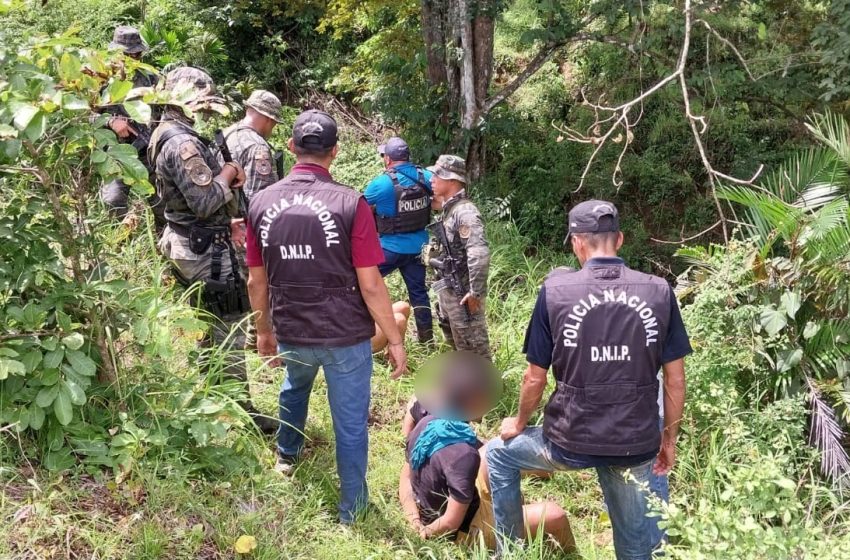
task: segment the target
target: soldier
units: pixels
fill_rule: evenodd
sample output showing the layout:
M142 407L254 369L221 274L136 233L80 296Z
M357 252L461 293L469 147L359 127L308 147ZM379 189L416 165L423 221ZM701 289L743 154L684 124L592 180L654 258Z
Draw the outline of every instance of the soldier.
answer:
M267 141L277 124L281 123L281 102L273 93L263 90L254 90L245 103L246 113L242 120L224 130L224 137L233 159L241 165L245 172L246 180L243 190L249 200L258 192L279 180L279 171L275 167L274 153ZM220 157L219 163L224 163Z
M410 151L406 142L398 137L393 137L378 148L387 169L367 185L364 195L368 203L373 207L385 261L378 267L383 277L398 269L407 288L411 305L413 306L418 338L419 342L430 342L433 338L433 322L426 282L426 268L422 261L422 249L428 240L427 226L431 216L431 173L410 162Z
M103 112L112 115L107 122L107 126L116 134L120 142L131 144L137 151L141 162L152 172L153 170L147 159L147 150L153 127L133 121L121 105L112 105L104 108ZM136 28L128 26L119 26L114 30L113 40L109 45L110 50L122 50L125 55L138 61L148 48ZM102 186L100 193L101 198L109 211L118 218L124 218L128 211L130 187L118 178ZM156 85L158 78L156 74L137 69L133 76L134 89L152 87ZM153 194L148 200L158 220L162 222L162 206L157 196Z
M437 313L440 326L449 342L455 349L472 351L488 359L492 359L488 336L485 313L485 302L490 256L479 211L466 195L465 188L467 182L464 159L451 155L441 155L434 166L427 168L434 174L431 180L437 207L442 206L442 216L430 227L436 238L426 250L426 260L435 270L438 279L432 286L438 297Z
M271 136L275 126L281 122L281 102L273 93L263 90L254 90L245 103L246 113L242 120L225 129L223 137L234 161L238 162L245 172L246 182L242 188L248 200L268 186L278 181L283 170L275 168L275 161L282 161L275 158L274 152L266 140ZM248 268L245 262L244 237L244 218L240 224L234 226L233 241L236 249L242 275L245 280L248 276ZM246 346L254 347L256 340L253 322L249 322L247 329ZM219 153L218 162L224 164L223 156Z
M161 252L172 261L174 274L180 284L187 288L198 281L203 284L201 295L203 307L214 316L211 334L204 343L208 346L216 344L227 350L244 350L244 334L241 330L231 335L231 326L240 324L249 310L245 282L241 277L231 241L231 220L240 216L235 190L245 183L245 173L237 162L229 162L220 166L213 154L192 128L193 120L176 106L166 105L161 122L153 135L149 149L149 159L155 167L158 192L164 203L167 224L159 244ZM222 99L215 96L215 87L209 75L199 69L186 67L169 71L163 88L182 100L193 115L213 111L226 112ZM248 384L244 360L231 352L226 357L225 373ZM276 421L258 414L248 398L243 405L263 432L272 434L276 429Z

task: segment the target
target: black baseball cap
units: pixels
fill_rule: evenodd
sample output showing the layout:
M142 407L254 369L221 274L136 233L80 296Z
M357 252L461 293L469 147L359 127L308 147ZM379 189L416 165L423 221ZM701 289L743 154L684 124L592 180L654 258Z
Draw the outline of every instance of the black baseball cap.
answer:
M569 242L570 236L575 233L589 233L616 232L620 231L618 211L613 203L599 200L590 200L578 204L571 209L568 216L568 233L564 241L565 244Z
M295 145L302 148L317 150L325 150L334 147L338 141L338 130L336 121L327 113L317 110L308 110L301 113L296 119L293 128L292 138Z
M379 146L378 149L378 153L382 156L386 155L393 161L409 161L410 157L410 152L408 144L401 137L391 137L386 143Z

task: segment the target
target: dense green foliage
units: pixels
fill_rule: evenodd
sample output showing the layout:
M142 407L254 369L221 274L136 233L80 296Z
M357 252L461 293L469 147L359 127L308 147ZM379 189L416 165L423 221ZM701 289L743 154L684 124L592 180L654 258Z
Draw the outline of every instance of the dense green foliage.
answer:
M176 301L160 280L163 263L151 263L148 276L138 275L140 264L118 259L119 252L127 255L120 233L108 227L91 207L91 186L118 176L142 192L150 189L146 171L131 145L119 144L114 134L104 128L105 117L92 118L92 108L120 103L141 122L150 118L150 107L139 100L124 100L133 84L125 79L136 67L121 57L79 47L75 36L63 36L0 55L0 98L0 178L7 194L0 205L0 285L3 289L0 310L0 423L33 435L37 456L47 468L61 470L73 466L78 458L86 464L106 466L124 474L140 459L150 452L184 455L194 467L217 470L226 465L226 447L245 445L232 438L224 445L230 426L243 426L243 413L228 396L228 388L215 389L197 378L197 366L189 366L173 345L174 331L189 334L203 329L189 307ZM138 241L153 246L150 232ZM183 370L181 375L168 374L177 365Z
M332 523L336 493L331 421L321 381L312 400L307 459L290 481L271 472L273 453L235 402L243 387L217 381L218 354L206 376L200 371L196 341L204 325L169 280L148 220L134 232L107 219L95 197L102 181L123 176L139 198L150 191L146 173L128 147L117 142L91 110L118 102L140 120L149 118L148 100L126 100L136 63L103 51L116 23L138 24L152 48L145 61L156 67L187 62L210 69L230 101L238 102L258 85L278 92L288 107L271 143L282 148L300 106L321 106L337 116L342 126L341 151L331 170L337 179L360 188L381 169L374 143L396 131L408 137L420 162L427 163L453 142L455 121L440 119L443 92L428 88L418 2L377 0L227 0L47 1L0 0L0 331L0 515L12 521L0 528L0 557L230 558L237 536L256 536L255 558L487 558L487 551L413 537L396 502L397 475L404 456L397 422L413 383L389 381L386 365L378 358L370 423L372 511L352 530ZM718 217L675 84L646 99L621 163L621 188L611 180L625 138L614 139L599 155L580 192L575 192L594 145L565 140L565 128L595 133L595 114L582 98L614 104L630 99L672 70L683 38L681 2L497 1L493 91L517 77L545 41L569 35L575 15L594 7L603 13L593 38L561 48L483 123L488 173L471 189L485 214L493 257L488 315L496 365L505 375L505 395L477 429L484 438L495 435L501 418L515 412L524 362L521 343L538 288L549 269L573 260L560 250L566 207L589 196L612 198L621 209L627 241L623 254L632 266L675 277L695 352L687 361L688 399L669 506L658 505L671 537L666 553L673 558L837 558L849 555L846 437L850 415L850 154L850 128L840 112L847 97L848 2L771 0L693 3L696 19L686 74L693 110L707 118L703 138L711 163L724 173L747 178L763 163L767 168L755 185L726 185L718 192L737 229L735 239L722 245L716 231L684 248L652 243L651 238L678 240L710 226ZM528 497L558 499L570 513L582 559L611 558L610 525L592 473L568 473L547 482L526 481ZM247 359L258 406L274 416L280 375L252 356ZM505 555L518 560L563 557L544 541ZM412 369L439 350L411 346ZM395 300L405 297L399 277L388 279Z

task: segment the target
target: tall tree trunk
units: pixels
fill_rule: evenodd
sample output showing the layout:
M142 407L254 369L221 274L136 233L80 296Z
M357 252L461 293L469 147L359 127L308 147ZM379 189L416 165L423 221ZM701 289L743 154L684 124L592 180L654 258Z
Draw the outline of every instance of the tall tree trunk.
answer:
M483 171L484 144L479 131L482 114L486 105L488 90L493 70L493 43L495 8L495 0L421 0L421 11L423 34L426 48L427 72L429 82L433 87L446 84L446 102L441 120L445 125L453 120L460 125L450 148L466 155L470 179L477 180Z
M446 43L443 24L443 17L446 0L421 0L421 26L426 49L427 75L430 86L437 87L447 82L446 53Z

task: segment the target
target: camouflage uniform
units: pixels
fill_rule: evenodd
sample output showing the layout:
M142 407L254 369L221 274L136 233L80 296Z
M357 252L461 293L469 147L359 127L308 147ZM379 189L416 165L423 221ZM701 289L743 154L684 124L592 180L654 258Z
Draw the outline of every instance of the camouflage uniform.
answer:
M462 297L455 293L440 270L436 269L437 281L431 286L438 298L437 311L439 324L447 340L455 349L472 351L488 359L492 359L485 314L485 303L490 255L484 232L484 226L478 209L466 196L465 189L444 202L441 218L452 254L457 261L463 291L477 297L482 304L476 313L468 313L466 307L460 304ZM448 252L435 238L426 249L429 253L427 261L433 265L435 256L438 260L446 258ZM457 172L463 168L463 160L449 155L452 160L443 165L452 165ZM428 169L440 174L440 165L446 156L441 156L436 166Z
M100 194L103 203L111 213L120 218L124 218L128 212L130 187L119 179L115 179L101 187ZM115 29L113 39L108 48L121 50L128 56L143 54L148 49L136 28L126 26L120 26ZM119 142L130 144L137 149L140 161L152 172L152 167L148 161L147 154L148 140L152 132L152 126L130 121L131 126L137 131L138 135L123 139L119 138ZM132 77L134 91L155 86L158 80L158 75L139 70ZM164 225L164 219L162 215L162 203L155 194L147 198L148 202L152 208L158 224ZM121 105L111 105L103 108L102 113L129 120L129 115Z
M228 147L233 159L241 165L246 175L246 181L243 190L249 200L258 192L279 180L278 172L275 168L274 152L266 140L255 130L248 125L240 122L233 125L224 130L224 136ZM282 122L280 113L281 105L277 97L265 90L255 90L246 102L246 107L253 109L262 115L278 123ZM219 163L223 163L223 158L219 155Z
M214 317L210 336L202 344L208 348L215 346L228 351L245 349L245 332L241 327L231 335L231 329L238 324L245 325L246 312L250 310L245 283L240 275L230 237L230 219L239 215L238 201L229 185L220 182L217 178L221 168L214 155L202 140L194 134L190 121L180 110L168 107L152 137L149 152L157 177L157 190L165 205L165 217L168 223L159 242L160 252L172 262L174 275L185 288L197 282L203 282L203 305ZM198 94L205 101L214 100L211 79L202 71L192 68L178 68L166 77L166 90L188 81L194 87L201 87L204 80L209 82L209 90ZM244 358L234 351L226 355L224 371L228 376L248 383ZM275 426L263 426L266 419L255 417L255 421L265 431ZM254 415L255 411L249 400L242 406ZM209 355L203 358L208 363Z
M247 124L239 122L223 130L224 138L233 160L241 165L246 175L246 181L242 188L249 201L257 193L280 180L275 166L272 148L261 134ZM277 97L268 91L255 90L244 104L279 124L281 104ZM243 279L248 279L248 271L245 248L241 247L236 249L240 269ZM245 344L252 348L256 343L256 335L253 321L248 321ZM219 164L223 165L224 159L220 152L217 157Z

